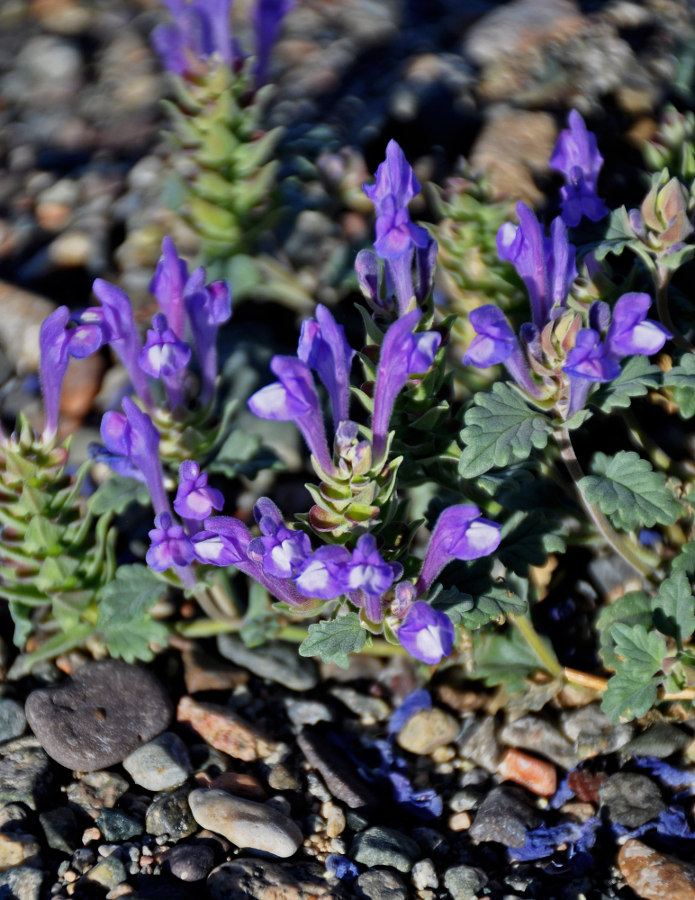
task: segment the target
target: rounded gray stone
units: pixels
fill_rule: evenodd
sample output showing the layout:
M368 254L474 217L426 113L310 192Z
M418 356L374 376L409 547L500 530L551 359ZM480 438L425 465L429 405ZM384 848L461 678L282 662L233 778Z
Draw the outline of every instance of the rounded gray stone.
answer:
M122 765L136 784L152 791L161 791L176 788L185 782L192 769L187 749L181 738L171 732L165 732L123 758Z
M196 789L189 796L189 804L194 817L200 826L223 836L240 848L267 852L279 857L285 858L293 855L302 843L302 833L296 823L277 809L267 804L259 803L235 796L218 789Z
M600 786L598 792L601 806L607 808L611 820L629 828L637 828L658 817L666 808L659 789L655 782L645 775L634 773L619 772L608 777Z
M394 829L380 826L374 826L363 831L356 835L350 850L350 856L356 861L369 867L378 866L388 866L405 873L409 872L420 854L420 849L417 843L402 833Z
M195 882L207 877L214 866L214 852L211 847L201 843L180 843L169 850L162 866L163 871L185 882Z
M480 890L486 886L488 878L483 870L465 865L457 865L446 870L444 874L444 884L453 900L475 900Z
M218 637L218 650L222 656L239 666L247 669L257 676L276 682L291 690L298 691L312 690L318 684L318 675L316 665L313 660L299 656L292 645L279 641L270 641L258 647L248 648L241 639L233 635L223 634Z
M386 869L374 868L360 874L356 881L356 890L357 896L366 900L408 900L408 890L401 877L391 870Z
M23 706L14 700L7 698L0 698L0 742L7 741L21 736L24 732L27 722Z
M30 726L47 754L63 766L72 770L89 772L119 763L129 754L161 733L168 725L172 715L171 702L162 684L145 668L114 659L89 663L78 669L72 678L57 685L36 690L27 697L26 713Z
M188 803L188 788L183 788L167 793L163 793L154 799L146 813L146 830L148 834L156 836L167 835L173 840L180 840L196 832L198 828Z
M7 897L13 900L39 900L44 875L39 869L29 866L16 866L8 870L0 873L0 897Z

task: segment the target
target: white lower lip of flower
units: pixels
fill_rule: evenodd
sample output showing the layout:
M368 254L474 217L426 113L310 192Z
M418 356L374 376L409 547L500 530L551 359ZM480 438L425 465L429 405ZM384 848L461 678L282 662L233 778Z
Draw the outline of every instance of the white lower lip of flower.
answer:
M203 541L196 543L196 553L198 558L213 562L217 561L220 557L224 549L224 545L220 537L215 537L207 538Z
M322 591L327 586L328 580L328 572L325 566L320 562L311 562L296 581L301 590L308 591Z
M482 522L477 522L473 521L468 527L465 534L465 539L469 547L482 554L487 553L490 547L499 538L499 529Z
M417 635L416 644L418 650L422 657L429 659L440 659L444 655L444 651L439 630L436 626L431 625L420 630Z

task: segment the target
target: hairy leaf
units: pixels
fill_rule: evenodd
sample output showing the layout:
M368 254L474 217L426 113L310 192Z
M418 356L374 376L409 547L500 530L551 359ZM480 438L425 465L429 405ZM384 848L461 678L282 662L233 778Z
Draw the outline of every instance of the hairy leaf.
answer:
M119 657L129 662L139 659L147 661L153 658L150 642L165 643L168 632L166 625L150 618L149 611L166 592L167 588L149 568L139 563L120 567L114 580L104 587L101 594L97 627L111 655Z
M656 701L659 678L650 678L646 683L626 672L621 672L610 679L602 699L601 708L613 721L636 718L643 716L650 710Z
M522 577L527 577L529 566L540 566L545 563L549 554L555 552L563 552L566 546L564 537L561 531L562 526L557 519L547 517L540 512L525 513L520 511L512 515L502 527L502 542L497 555L504 565Z
M616 623L611 628L611 634L615 643L615 654L625 662L620 664L620 672L628 672L636 677L641 677L644 683L660 670L667 651L666 643L663 637L654 632L650 632L642 625L629 626L623 623Z
M637 591L625 594L603 608L596 621L596 628L598 632L600 645L599 652L605 666L609 668L617 668L620 662L615 652L615 642L611 633L611 627L618 622L629 626L640 625L647 629L651 626L652 618L652 599L645 593Z
M650 463L632 451L620 451L612 458L600 452L595 454L591 467L594 475L586 476L579 481L579 487L590 503L597 503L603 513L609 516L616 527L627 531L642 526L650 527L656 524L674 524L681 511L681 506L666 483L665 477L652 469Z
M528 612L528 605L526 601L502 586L492 586L485 594L476 598L453 587L442 590L431 603L433 607L446 613L454 624L461 625L471 631L478 629L493 621L503 621L510 612L521 616Z
M655 627L664 634L677 640L682 644L688 640L695 630L695 601L689 580L683 571L672 575L660 585L658 593L653 602Z
M663 375L663 385L673 389L674 400L679 406L679 412L682 418L692 418L695 414L695 352L682 355L679 364Z
M545 670L544 664L516 629L509 629L506 633L483 631L474 635L474 659L475 667L472 677L483 679L487 686L503 685L509 694L520 693L528 687L524 679L539 670ZM552 647L546 638L541 638L552 655Z
M311 624L308 629L308 635L298 648L301 656L309 657L318 656L325 662L333 662L342 668L349 668L349 654L359 652L364 646L366 639L366 631L361 627L358 614L353 612L332 620Z
M527 459L534 448L541 449L545 447L552 432L552 425L548 417L536 410L531 409L519 394L505 384L497 382L493 387L492 392L475 394L474 405L466 412L464 420L466 426L461 433L461 440L465 446L459 465L459 474L465 478L472 478L482 474L495 467L501 467L515 461Z
M651 389L658 387L661 371L659 367L649 362L648 358L643 355L635 355L623 366L620 376L612 382L602 385L599 390L590 396L588 402L602 412L607 413L615 409L629 407L633 398L643 396Z
M101 484L90 498L88 504L90 510L94 515L99 516L109 512L119 515L123 513L131 503L137 503L143 506L148 506L151 502L148 490L144 483L132 478L112 474Z
M674 558L671 567L671 572L684 572L692 576L695 575L695 540L684 544L681 548L679 555Z

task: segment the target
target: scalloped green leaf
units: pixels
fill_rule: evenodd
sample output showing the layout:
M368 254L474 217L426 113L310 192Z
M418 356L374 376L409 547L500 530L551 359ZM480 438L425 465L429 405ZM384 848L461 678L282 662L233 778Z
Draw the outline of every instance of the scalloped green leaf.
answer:
M654 626L664 634L675 639L681 644L687 642L695 630L695 601L689 579L683 571L672 575L661 584L658 592L653 601L654 617Z
M679 364L663 375L663 385L673 389L673 396L675 401L679 406L680 417L687 419L695 416L695 353L687 353L681 357Z
M539 411L531 408L518 393L503 383L496 383L490 393L477 393L474 398L474 404L465 414L464 421L466 426L460 435L464 448L459 465L459 474L466 479L476 477L495 467L503 467L513 462L528 459L533 449L544 449L553 430L550 419Z
M671 567L672 573L683 572L691 576L695 575L695 541L691 541L682 546L679 554L673 560Z
M658 366L649 362L648 358L643 355L632 356L623 367L620 376L612 382L603 385L593 394L589 398L588 403L604 413L608 413L615 409L630 407L632 399L645 395L649 389L653 389L659 386L659 378L661 371Z
M596 629L599 635L599 652L605 666L609 668L617 668L620 662L615 652L615 642L611 633L611 627L615 624L620 623L628 626L641 625L646 629L650 627L652 620L652 600L645 592L635 591L624 594L608 605L603 607L596 621Z
M318 656L326 663L332 662L343 668L347 669L349 665L349 654L361 652L366 641L367 633L362 627L357 613L352 612L332 620L315 623L309 626L308 635L299 646L299 655L306 657Z
M109 512L119 515L123 513L132 502L147 507L151 502L149 493L144 483L132 478L111 474L97 489L88 501L88 506L93 515L100 516Z
M527 577L529 566L542 566L550 553L563 553L566 547L561 523L555 518L546 516L536 510L528 513L520 511L511 516L505 523L502 529L502 540L497 556L506 567L522 577Z
M623 623L615 623L611 629L611 635L614 641L616 655L624 661L620 663L619 672L628 672L636 677L642 677L644 683L661 669L664 658L667 654L667 647L664 638L656 632L647 630L644 626L639 624L630 626Z
M602 699L601 708L612 720L616 722L621 719L633 719L646 715L655 703L657 698L657 689L660 679L652 678L645 683L633 677L628 673L621 673L609 679L607 687Z
M138 659L148 661L154 656L149 643L166 643L168 629L163 623L150 618L150 609L166 594L167 588L148 567L140 564L120 566L114 579L101 590L97 628L110 654L130 662Z
M590 503L596 503L604 514L608 516L617 528L627 530L659 524L668 525L674 523L681 513L681 504L674 496L663 475L654 471L650 463L633 451L619 451L615 456L610 457L600 452L595 454L590 468L595 473L580 479L578 486Z

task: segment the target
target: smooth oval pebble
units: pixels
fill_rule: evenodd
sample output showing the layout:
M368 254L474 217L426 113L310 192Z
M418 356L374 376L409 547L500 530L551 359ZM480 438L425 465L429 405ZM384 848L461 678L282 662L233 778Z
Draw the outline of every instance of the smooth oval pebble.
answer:
M145 668L116 660L107 660L84 664L71 678L59 684L33 691L27 699L25 709L28 722L45 752L61 765L73 770L87 772L108 767L123 760L128 754L160 734L169 724L173 712L171 702L162 684Z
M292 856L302 843L302 832L294 822L274 807L237 797L216 789L196 789L189 796L189 804L194 817L200 826L225 837L240 848L264 851L283 858Z
M192 769L186 747L180 737L170 732L164 732L148 743L138 748L122 760L122 764L135 783L151 791L161 791L176 788L185 782Z

